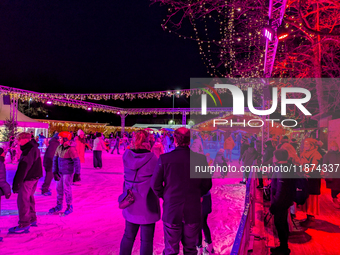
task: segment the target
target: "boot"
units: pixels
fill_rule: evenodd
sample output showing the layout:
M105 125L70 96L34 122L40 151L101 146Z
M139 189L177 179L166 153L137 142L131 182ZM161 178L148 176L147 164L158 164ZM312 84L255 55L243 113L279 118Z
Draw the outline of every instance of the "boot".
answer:
M313 228L315 225L315 217L311 215L307 215L307 219L299 224L302 225L300 226L307 228Z
M210 244L206 243L206 246L204 248L204 254L214 254L214 250L213 245L211 242Z
M67 209L65 210L64 214L67 215L73 212L73 206L71 205L67 205Z
M337 198L333 198L333 205L336 209L340 209L340 204Z
M50 209L49 212L51 214L56 213L62 210L62 205L58 204L60 205L58 205L55 207Z

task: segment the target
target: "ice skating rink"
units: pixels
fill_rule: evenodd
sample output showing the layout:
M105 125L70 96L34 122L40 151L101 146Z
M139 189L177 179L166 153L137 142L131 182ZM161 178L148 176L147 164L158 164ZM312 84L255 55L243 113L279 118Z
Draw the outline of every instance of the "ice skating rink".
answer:
M119 246L124 230L125 221L118 206L117 198L122 193L123 179L123 164L121 155L113 155L103 152L103 169L93 169L92 152L87 152L86 157L86 162L82 165L80 186L73 186L74 212L65 218L58 215L47 215L48 210L56 205L56 195L54 179L51 186L52 196L48 197L42 196L40 188L44 178L40 179L35 196L38 219L38 227L31 227L28 234L8 234L8 228L18 225L18 215L16 203L17 194L13 194L9 200L1 198L0 236L4 238L0 245L0 255L31 254L61 255L66 254L101 254L119 254ZM213 205L213 211L209 216L208 221L211 231L216 253L226 255L230 253L244 207L245 185L238 184L241 179L237 174L235 178L213 179L212 197ZM163 233L162 220L156 224L154 243L154 254L158 255L162 254L163 246ZM7 174L7 179L11 185L17 165L11 164L6 164ZM139 254L139 236L138 234L132 254ZM67 208L64 201L63 211Z

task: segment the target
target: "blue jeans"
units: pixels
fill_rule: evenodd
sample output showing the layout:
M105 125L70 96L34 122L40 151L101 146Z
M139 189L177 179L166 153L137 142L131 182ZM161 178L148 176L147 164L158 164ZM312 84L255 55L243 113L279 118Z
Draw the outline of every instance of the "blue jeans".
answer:
M132 250L136 235L137 235L139 229L140 227L141 231L140 235L141 241L140 254L143 255L152 255L153 253L153 242L155 227L155 223L142 225L140 224L136 224L126 221L126 223L124 235L121 241L120 248L120 255L131 255Z
M68 205L72 205L72 188L73 178L73 174L62 174L60 173L61 178L60 179L57 183L56 187L57 193L57 205L63 205L63 199L65 193L66 204Z
M226 157L228 160L228 157L231 163L232 160L232 150L228 149L226 149Z

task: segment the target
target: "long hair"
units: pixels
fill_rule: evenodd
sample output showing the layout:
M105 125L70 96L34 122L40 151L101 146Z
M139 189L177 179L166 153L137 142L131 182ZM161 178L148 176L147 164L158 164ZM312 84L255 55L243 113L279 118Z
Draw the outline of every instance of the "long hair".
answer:
M137 132L134 137L134 148L137 149L141 149L145 148L146 149L150 149L145 147L148 147L144 145L146 144L144 143L149 143L149 134L145 130L141 130Z

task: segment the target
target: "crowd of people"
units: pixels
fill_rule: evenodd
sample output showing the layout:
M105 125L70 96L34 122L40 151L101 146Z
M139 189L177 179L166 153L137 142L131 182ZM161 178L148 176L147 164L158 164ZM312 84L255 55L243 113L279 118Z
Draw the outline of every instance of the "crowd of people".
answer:
M93 168L102 168L102 152L112 149L111 153L123 146L124 183L123 192L118 201L123 210L123 216L126 221L124 233L120 247L120 254L131 254L134 241L139 229L141 229L141 254L152 254L155 223L160 220L161 209L159 199L163 199L164 254L178 254L180 240L185 254L201 254L214 252L211 234L207 221L209 213L213 212L210 190L212 186L211 175L200 178L190 178L191 165L190 161L194 156L196 165L224 165L232 161L230 153L237 144L232 135L226 138L222 148L218 149L214 159L210 158L210 153L204 153L205 149L200 135L185 128L179 128L172 134L167 132L161 136L157 133L150 133L143 130L133 133L131 138L126 134L109 137L114 143L106 141L102 133L96 132L92 146L82 130L78 130L76 136L70 132L55 132L49 141L43 160L41 158L40 145L30 133L20 133L15 141L20 147L20 157L12 188L13 193L18 193L19 225L8 230L12 233L24 233L37 224L34 196L39 179L43 176L43 167L46 171L44 182L41 188L43 195L50 196L52 193L49 187L53 178L57 183L56 187L57 197L56 206L49 209L50 214L62 212L64 196L66 201L66 209L62 214L67 215L73 212L72 184L80 181L81 163L85 163L85 149L93 150ZM281 245L271 250L273 254L289 254L288 241L289 232L288 215L294 220L298 206L306 214L306 218L300 225L310 229L315 223L315 219L320 212L321 177L326 179L327 188L331 189L332 200L335 207L340 209L340 203L337 197L340 193L340 180L330 171L312 171L305 167L302 175L287 178L282 172L267 173L267 186L271 186L270 213L274 215L274 222ZM303 166L307 164L317 167L340 164L340 154L338 144L333 141L328 152L322 148L322 142L312 138L307 138L300 144L284 135L280 140L269 139L265 143L262 155L262 143L255 134L249 138L245 135L240 135L239 155L239 163L244 166L264 165L283 166ZM0 194L7 198L11 197L11 187L6 181L4 158L5 150L0 147ZM259 181L257 188L264 188L263 174L259 171L257 177ZM304 198L297 198L296 190L297 184L306 194ZM245 172L241 184L246 183L249 173ZM205 245L203 242L202 230L205 238Z

